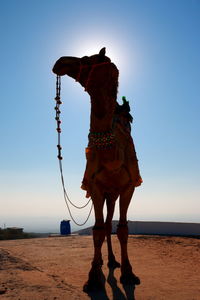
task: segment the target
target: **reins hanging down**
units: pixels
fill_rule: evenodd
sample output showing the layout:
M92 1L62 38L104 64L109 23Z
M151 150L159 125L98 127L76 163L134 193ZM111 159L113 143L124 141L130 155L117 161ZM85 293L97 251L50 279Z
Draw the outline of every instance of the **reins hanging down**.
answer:
M60 96L61 90L61 80L60 76L57 75L56 82L56 98L55 96L56 105L55 107L56 115L55 119L57 123L57 130L56 128L58 135L58 145L57 143L58 155L57 155L59 162L59 166L61 177L62 186L64 195L64 199L66 204L71 218L76 225L81 226L85 224L88 220L91 214L93 206L93 204L91 204L91 207L88 215L85 221L81 224L77 223L73 217L69 206L69 203L74 207L78 209L82 209L86 207L89 203L91 201L91 197L89 200L85 205L81 206L77 206L70 200L68 195L66 191L63 173L62 160L63 159L61 151L62 150L61 143L61 123L60 116L61 112L60 109L60 105L62 104Z

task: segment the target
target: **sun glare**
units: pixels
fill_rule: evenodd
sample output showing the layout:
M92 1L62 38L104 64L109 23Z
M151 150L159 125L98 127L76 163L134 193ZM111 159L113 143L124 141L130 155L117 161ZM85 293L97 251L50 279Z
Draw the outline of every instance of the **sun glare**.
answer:
M98 53L104 46L106 49L106 54L117 67L119 71L119 79L120 85L118 91L120 95L120 90L123 83L129 82L130 75L132 79L134 75L132 70L136 70L138 62L137 55L136 51L133 56L133 50L128 43L127 38L118 32L108 32L108 29L87 28L87 26L78 29L73 35L70 40L70 43L66 44L63 44L63 37L62 40L62 46L61 55L66 56L73 56L77 57L90 56ZM134 60L132 59L134 55Z
M113 39L103 38L98 37L94 39L87 39L83 41L82 40L76 41L73 47L73 55L76 56L81 57L86 55L87 56L98 54L101 49L101 48L106 47L106 56L108 56L115 65L119 68L121 72L126 68L126 60L127 54L125 50L120 44L120 42L118 42Z

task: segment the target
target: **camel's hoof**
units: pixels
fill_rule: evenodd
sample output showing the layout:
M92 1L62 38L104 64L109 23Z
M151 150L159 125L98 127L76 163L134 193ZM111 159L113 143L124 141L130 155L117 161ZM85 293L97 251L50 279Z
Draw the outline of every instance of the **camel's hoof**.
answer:
M103 289L103 284L100 282L96 282L88 280L84 285L83 288L83 292L88 293L95 291L98 291Z
M120 278L121 285L122 284L126 284L124 285L128 284L140 285L138 284L140 284L140 280L139 277L138 277L133 274L128 274L126 275L122 275Z
M110 268L111 269L120 268L121 264L120 266L120 263L115 260L110 260L112 261L109 261L107 265L109 269Z

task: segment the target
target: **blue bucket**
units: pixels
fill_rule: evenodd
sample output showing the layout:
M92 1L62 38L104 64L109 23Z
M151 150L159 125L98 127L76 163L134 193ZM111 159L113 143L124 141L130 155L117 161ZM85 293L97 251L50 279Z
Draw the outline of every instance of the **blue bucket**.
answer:
M70 235L71 233L71 231L70 220L63 220L62 222L61 220L60 227L60 234L63 235Z

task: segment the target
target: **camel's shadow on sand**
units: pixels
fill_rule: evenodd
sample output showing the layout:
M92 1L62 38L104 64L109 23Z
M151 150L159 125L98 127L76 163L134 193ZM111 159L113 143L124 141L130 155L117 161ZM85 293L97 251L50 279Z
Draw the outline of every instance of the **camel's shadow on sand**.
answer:
M88 297L89 296L91 300L135 300L134 292L135 290L135 284L123 285L123 292L117 284L117 280L114 276L114 271L113 269L109 269L109 273L107 278L107 282L110 286L112 290L112 298L109 298L106 292L105 286L106 280L105 276L104 275L102 271L101 277L102 275L103 288L99 291L95 291L95 290L88 293Z

